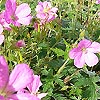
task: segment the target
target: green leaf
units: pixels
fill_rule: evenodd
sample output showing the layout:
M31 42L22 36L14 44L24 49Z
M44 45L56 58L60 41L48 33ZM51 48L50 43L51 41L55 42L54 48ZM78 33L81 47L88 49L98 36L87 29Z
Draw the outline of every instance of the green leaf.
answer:
M63 56L64 55L64 51L61 49L55 48L51 48L52 51L57 54L58 58L59 56Z
M64 97L63 94L61 94L55 93L53 96L55 100L67 100L67 97Z

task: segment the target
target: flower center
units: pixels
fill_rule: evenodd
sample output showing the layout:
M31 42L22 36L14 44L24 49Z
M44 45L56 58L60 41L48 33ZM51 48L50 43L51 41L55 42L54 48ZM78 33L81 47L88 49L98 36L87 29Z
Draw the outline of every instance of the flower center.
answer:
M6 96L6 93L4 91L0 91L0 95L4 97Z
M87 53L87 52L86 48L82 48L82 52Z
M11 18L13 21L17 20L17 17L14 15L12 15Z
M0 95L4 97L5 98L12 94L14 93L9 91L8 92L4 90L0 90Z
M42 11L45 13L47 13L50 9L51 8L46 8Z

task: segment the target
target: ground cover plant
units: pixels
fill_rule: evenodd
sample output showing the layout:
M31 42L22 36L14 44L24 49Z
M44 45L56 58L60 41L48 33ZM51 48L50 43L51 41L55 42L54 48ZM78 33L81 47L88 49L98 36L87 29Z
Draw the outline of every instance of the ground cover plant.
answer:
M0 100L99 100L100 98L100 0L46 0L48 1L42 0L1 0L0 3Z

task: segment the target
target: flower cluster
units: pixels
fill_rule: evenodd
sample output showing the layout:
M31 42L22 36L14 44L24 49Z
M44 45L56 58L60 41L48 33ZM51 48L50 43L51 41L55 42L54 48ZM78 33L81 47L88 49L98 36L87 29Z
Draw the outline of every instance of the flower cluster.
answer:
M39 94L38 92L39 88L42 84L40 80L40 76L36 75L34 75L33 71L30 69L28 65L23 63L24 64L19 64L15 66L15 67L11 73L9 76L9 74L8 65L4 57L2 56L0 56L0 100L39 100L43 97L47 95L47 93L43 93Z
M27 3L22 3L22 4L17 6L16 0L6 0L5 6L5 10L1 12L3 13L0 14L0 44L2 44L4 40L4 35L2 35L3 29L3 27L8 30L11 30L10 24L12 24L12 25L20 27L22 25L29 25L32 19L31 13L31 9ZM39 2L37 6L36 5L37 18L41 19L40 20L40 24L38 25L42 25L41 26L47 22L49 22L55 19L57 16L56 11L57 13L58 8L54 7L52 7L50 2L45 1L43 2ZM34 26L36 29L37 31L37 27L34 22Z
M83 67L85 63L89 66L91 67L92 66L96 65L98 62L99 61L98 58L94 53L99 53L100 51L100 43L96 42L92 42L86 39L84 39L79 42L77 47L72 49L69 53L69 57L72 59L74 59L74 65L78 68L82 68Z

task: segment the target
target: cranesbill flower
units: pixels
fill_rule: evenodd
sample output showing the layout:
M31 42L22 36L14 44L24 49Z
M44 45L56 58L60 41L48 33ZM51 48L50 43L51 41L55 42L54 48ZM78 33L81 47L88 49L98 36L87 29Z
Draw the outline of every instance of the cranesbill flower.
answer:
M30 96L34 99L31 100L42 100L40 99L44 97L48 94L46 93L40 93L38 92L39 88L42 84L40 80L40 76L36 75L33 75L33 80L29 85L28 83L27 90L23 89L18 92L19 94L23 93L27 95L32 95Z
M100 0L96 0L96 4L100 4Z
M0 56L0 100L32 100L31 97L31 95L26 95L22 93L21 94L17 93L18 91L26 87L32 80L33 73L32 71L27 64L20 64L16 65L11 74L9 76L9 72L7 63L3 56Z
M21 47L25 47L25 43L24 40L20 40L16 42L15 46L19 48Z
M45 1L43 2L39 2L38 5L37 4L35 11L36 9L37 15L36 13L37 18L38 18L43 22L49 22L55 19L57 16L56 11L57 13L58 8L54 7L52 7L50 2Z
M74 65L78 68L82 68L83 67L85 63L89 66L91 67L92 66L96 65L98 62L99 61L98 58L94 53L99 53L100 51L100 43L96 42L92 42L86 39L84 39L79 42L77 47L72 49L69 53L69 57L72 59L74 59Z
M6 22L10 24L12 24L16 26L20 26L20 24L27 25L29 25L32 18L31 14L30 16L31 10L31 9L27 3L24 3L18 6L16 6L16 0L7 0L5 6L5 14L4 12Z

